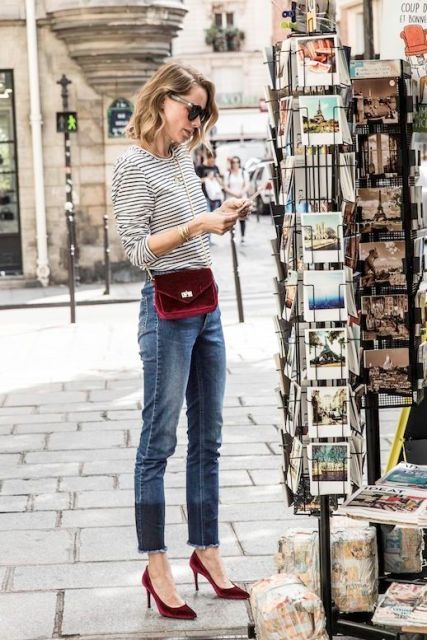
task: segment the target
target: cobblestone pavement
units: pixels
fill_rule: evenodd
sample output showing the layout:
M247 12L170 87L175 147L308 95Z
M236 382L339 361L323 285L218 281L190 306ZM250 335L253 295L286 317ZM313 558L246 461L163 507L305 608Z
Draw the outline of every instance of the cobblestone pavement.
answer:
M1 311L0 316L0 472L0 638L7 640L42 640L53 638L91 639L247 637L248 612L246 603L219 601L205 582L195 595L188 559L191 549L186 546L185 467L185 416L180 420L177 450L167 467L167 543L180 592L199 615L196 621L184 622L162 619L155 610L148 611L140 579L146 561L137 554L133 518L133 462L140 431L141 377L136 341L137 303L77 308L77 325L69 325L67 308ZM271 356L277 349L272 320L275 309L271 283L274 267L268 240L274 234L267 218L249 223L247 241L239 250L246 323L238 324L230 257L229 236L215 239L213 251L220 289L228 356L228 385L224 411L225 423L221 462L221 500L220 511L222 552L232 579L247 584L274 571L273 557L277 540L286 526L303 523L284 509L279 481L280 458L275 393L276 377ZM28 292L0 290L0 301L28 299ZM115 295L136 297L140 285L116 286ZM47 294L43 291L30 290L33 301ZM396 414L388 417L385 434L396 420Z

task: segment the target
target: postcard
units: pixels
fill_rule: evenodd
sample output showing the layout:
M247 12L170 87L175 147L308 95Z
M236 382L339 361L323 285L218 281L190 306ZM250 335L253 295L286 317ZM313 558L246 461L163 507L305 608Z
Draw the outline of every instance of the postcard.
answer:
M304 319L307 322L314 322L347 320L346 295L346 289L345 274L343 270L331 271L319 271L309 270L303 272L303 297Z
M303 261L310 264L320 263L343 262L343 227L342 214L338 212L336 213L305 213L301 214L301 223L303 246Z
M290 127L292 120L292 107L293 97L291 96L289 97L284 97L279 99L279 118L277 134L278 143L282 148L286 147L288 139Z
M394 124L398 123L399 116L398 111L398 83L396 78L377 78L373 79L357 79L353 81L353 91L355 106L355 120L357 125L364 125L369 123L386 124Z
M367 370L369 381L368 386L369 390L376 392L390 392L408 395L411 390L411 381L409 377L409 352L408 348L390 348L388 349L365 350L363 355L364 357L364 365Z
M309 438L345 437L350 435L349 412L349 391L347 386L343 386L335 387L328 386L324 387L307 387L308 429Z
M360 221L360 233L368 233L377 230L398 231L402 230L402 187L383 187L381 188L359 188L357 195L357 207L358 217Z
M302 87L321 86L329 86L339 84L339 77L337 63L337 37L333 36L328 38L310 37L295 38L295 40L298 80L298 86Z
M362 296L361 301L362 323L363 324L362 335L363 340L376 340L380 338L388 338L405 340L409 340L409 332L407 324L408 298L406 295L381 295L377 296Z
M405 257L405 241L379 241L368 243L360 243L359 247L360 255L360 261L363 262L361 283L362 287L372 287L376 285L387 285L393 287L402 287L406 285L406 277L403 268L403 261Z
M289 458L289 466L287 472L287 483L292 492L296 493L300 481L303 459L303 445L299 438L295 437L292 441L292 449Z
M349 267L352 271L356 271L359 258L359 252L360 236L357 232L350 235L346 235L344 239L344 250L345 266Z
M343 199L342 206L342 210L343 224L347 227L351 227L355 224L356 206L355 202L349 202ZM351 229L346 228L346 234L351 233Z
M329 329L305 329L305 336L306 358L307 376L307 380L344 379L348 378L347 334L345 328Z
M280 259L284 264L288 264L290 260L293 238L294 233L295 229L295 214L290 213L286 213L283 220L281 240L280 249Z
M337 443L331 444L309 443L308 448L309 469L310 477L310 492L314 495L341 494L349 494L351 490L350 474L349 472L350 452L348 443Z
M319 153L315 155L300 156L296 156L294 162L294 195L293 210L299 213L329 211L329 204L332 199L332 154Z
M293 316L295 312L295 306L297 294L298 278L298 272L295 270L289 270L287 278L285 282L285 302L283 310L282 317L285 320L290 321Z
M396 134L374 133L374 134L358 137L359 141L359 156L360 178L368 178L372 179L383 178L391 178L396 177L400 174L401 166L400 154L399 150L400 144L400 136Z
M301 122L302 144L306 146L327 145L333 145L342 144L343 138L342 120L345 115L341 97L336 95L304 96L299 96L299 110Z

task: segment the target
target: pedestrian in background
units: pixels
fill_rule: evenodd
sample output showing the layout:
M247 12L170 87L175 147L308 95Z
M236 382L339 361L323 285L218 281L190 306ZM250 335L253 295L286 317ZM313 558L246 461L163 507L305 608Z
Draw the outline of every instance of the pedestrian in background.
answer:
M194 548L189 562L198 590L198 574L205 576L219 597L230 599L248 599L248 593L230 581L221 558L218 528L219 466L226 367L224 338L218 306L209 312L173 320L162 318L154 306L155 284L152 278L181 274L184 285L192 270L205 271L210 264L209 233L222 235L233 228L239 217L249 214L251 202L241 198L229 198L215 211L208 213L200 182L195 172L190 152L202 143L218 118L214 84L193 68L171 63L160 67L139 93L127 131L135 142L118 160L114 169L112 195L117 226L125 251L133 264L147 270L149 276L143 288L139 315L138 338L144 374L144 399L142 431L135 464L135 513L139 553L148 553L148 564L142 578L149 607L151 595L155 599L159 612L168 618L194 619L196 614L177 593L165 545L165 508L164 475L168 459L175 451L179 418L185 397L187 406L188 440L186 471L186 490L188 525L188 544Z
M230 161L230 169L224 175L224 191L227 195L238 198L247 198L249 187L249 177L247 171L241 167L241 159L237 156L233 156ZM246 227L246 219L239 219L240 225L241 240L242 245L244 242Z
M223 201L222 188L222 181L220 171L216 163L216 155L214 151L205 150L202 163L196 166L196 174L200 177L202 184L202 189L207 201L208 211L212 211L219 207ZM210 196L206 185L207 178L210 180ZM221 195L218 197L218 190L216 187L215 182L220 185Z

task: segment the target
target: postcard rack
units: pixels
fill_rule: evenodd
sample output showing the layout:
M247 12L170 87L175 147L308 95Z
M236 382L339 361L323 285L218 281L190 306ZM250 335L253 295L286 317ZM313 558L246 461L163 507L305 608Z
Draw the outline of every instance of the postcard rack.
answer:
M332 604L330 517L342 499L361 483L366 452L368 483L374 483L380 476L379 410L385 407L406 406L420 399L418 353L416 294L421 264L415 245L422 219L422 209L415 192L415 159L410 149L410 83L404 63L399 62L395 108L385 114L398 120L393 127L378 121L363 123L363 110L353 93L343 48L335 33L295 34L265 52L270 81L265 93L269 110L275 204L270 205L276 236L271 242L277 271L274 281L278 315L274 319L280 350L274 358L279 376L278 405L281 416L281 434L283 453L283 483L286 503L297 513L318 517L321 595L325 611L328 636L340 634L363 638L400 638L400 633L370 624L371 614L339 613ZM397 373L406 373L409 382L392 389L376 385L370 359L360 363L361 346L368 350L407 349L408 364ZM389 321L400 336L373 336L369 314L376 297L407 295L407 304L392 308ZM359 192L386 187L399 205L402 227L380 225L388 216L382 203L370 222L372 202L365 212L359 201ZM372 283L376 270L375 260L384 260L375 244L381 242L404 256L403 268L393 267L393 286L386 285L387 273ZM322 81L317 84L307 71L306 56L322 60ZM396 135L387 160L382 136L391 134ZM375 134L381 147L374 157L374 144L369 137ZM361 121L349 131L348 122L353 116ZM255 637L254 625L249 625L248 636ZM389 191L399 187L400 199ZM374 162L383 162L380 172ZM334 61L328 70L325 62ZM365 425L361 416L365 408Z

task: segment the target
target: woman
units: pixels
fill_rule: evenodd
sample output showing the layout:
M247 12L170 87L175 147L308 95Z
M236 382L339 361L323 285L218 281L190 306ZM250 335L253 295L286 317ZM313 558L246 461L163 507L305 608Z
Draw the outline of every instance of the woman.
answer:
M249 595L229 581L220 555L218 533L218 461L221 442L222 412L225 381L225 351L219 308L206 314L174 320L160 319L153 302L154 287L151 277L205 267L210 263L208 235L212 233L222 235L233 228L238 218L249 214L250 202L243 199L229 199L213 213L206 213L206 201L189 152L203 142L219 116L214 98L214 85L194 69L171 63L162 66L140 91L127 132L136 141L117 161L113 177L112 195L117 226L125 251L133 264L147 270L150 278L143 287L139 317L138 338L144 373L144 401L142 431L135 464L135 507L138 550L149 555L142 581L147 593L148 607L152 595L161 614L168 617L193 619L197 614L186 605L177 592L168 559L164 536L165 513L164 474L168 458L175 451L177 425L185 396L187 405L188 432L187 473L188 544L195 548L190 560L196 586L199 572L207 578L220 597L245 600Z
M227 171L224 176L224 189L225 193L237 198L247 198L249 186L249 178L247 173L241 166L241 159L237 156L233 156L230 161L230 170ZM246 219L242 218L239 221L240 225L241 239L241 243L244 243L246 224Z

